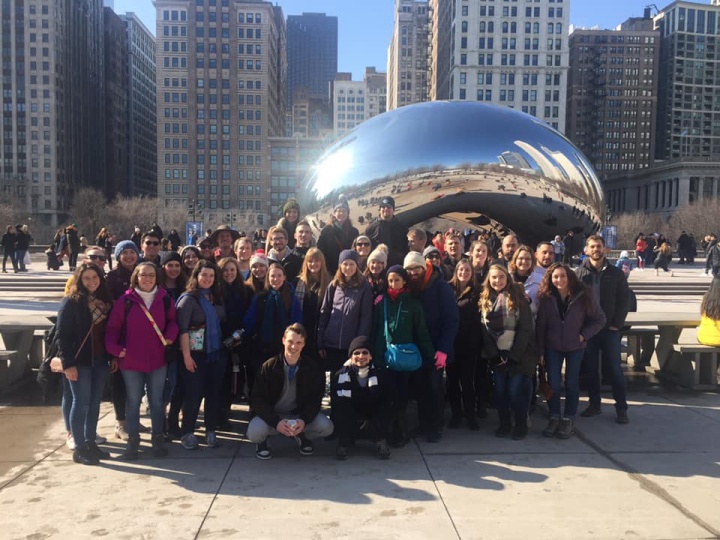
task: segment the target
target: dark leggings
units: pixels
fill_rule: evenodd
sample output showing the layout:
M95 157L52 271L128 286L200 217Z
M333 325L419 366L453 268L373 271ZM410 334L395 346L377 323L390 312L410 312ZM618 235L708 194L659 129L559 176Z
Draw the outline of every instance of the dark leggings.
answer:
M119 370L111 374L111 390L112 400L116 418L116 421L123 422L126 420L126 398L127 396L125 382L121 373Z
M17 263L15 257L15 252L6 250L5 251L3 258L2 269L4 273L6 270L6 266L8 258L10 258L13 268L13 270L17 270Z
M476 398L475 383L477 364L477 354L456 354L453 362L447 365L446 371L447 377L447 387L448 399L450 403L453 417L459 418L464 415L474 415L476 408Z

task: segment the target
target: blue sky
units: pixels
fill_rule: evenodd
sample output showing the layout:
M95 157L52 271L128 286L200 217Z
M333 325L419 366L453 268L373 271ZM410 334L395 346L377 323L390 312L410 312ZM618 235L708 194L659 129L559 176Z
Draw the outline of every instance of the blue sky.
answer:
M339 71L352 71L354 80L361 80L366 66L374 66L380 71L385 71L388 44L392 34L393 20L394 0L275 0L283 9L285 15L298 15L304 12L321 12L339 17ZM653 0L566 0L566 6L569 2L571 23L576 26L590 27L613 28L630 16L642 16L644 7ZM155 10L151 0L115 0L115 11L119 13L133 10L154 33L155 27ZM661 9L671 2L667 0L656 4ZM699 3L710 4L709 0L704 0Z

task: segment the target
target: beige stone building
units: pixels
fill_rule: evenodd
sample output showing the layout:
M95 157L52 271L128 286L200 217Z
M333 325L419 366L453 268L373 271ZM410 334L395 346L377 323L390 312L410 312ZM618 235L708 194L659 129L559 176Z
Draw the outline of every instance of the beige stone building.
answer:
M428 48L429 13L427 0L396 0L394 28L388 51L387 84L387 111L406 105L428 100L427 68Z

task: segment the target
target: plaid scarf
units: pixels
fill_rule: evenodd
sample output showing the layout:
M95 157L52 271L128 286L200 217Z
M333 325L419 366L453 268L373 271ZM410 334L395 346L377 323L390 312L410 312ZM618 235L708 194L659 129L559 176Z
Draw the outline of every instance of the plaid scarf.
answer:
M90 294L88 296L88 307L91 313L92 319L92 324L94 325L98 324L106 319L109 311L109 305L103 301L96 298L94 295Z
M493 302L491 311L482 313L483 323L486 327L490 335L496 342L497 346L500 351L510 350L514 340L517 321L517 312L508 310L505 294L501 292L497 294Z

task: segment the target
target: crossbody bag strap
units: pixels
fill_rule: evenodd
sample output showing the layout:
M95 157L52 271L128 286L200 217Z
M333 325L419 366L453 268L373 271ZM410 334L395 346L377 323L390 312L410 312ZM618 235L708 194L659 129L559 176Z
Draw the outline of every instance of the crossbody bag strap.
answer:
M153 327L161 342L163 346L167 346L168 342L165 338L162 333L148 309L147 309L143 303L139 303L139 305L147 317Z
M385 334L386 341L389 345L391 343L390 332L389 334L388 318L387 303L388 305L387 296L384 299L384 304ZM402 305L402 300L398 307L398 311L396 315L396 329L398 324L400 312Z
M78 357L80 352L84 346L86 342L92 331L93 325L92 321L88 332L81 343L74 357L76 361Z

